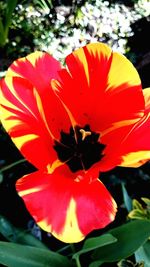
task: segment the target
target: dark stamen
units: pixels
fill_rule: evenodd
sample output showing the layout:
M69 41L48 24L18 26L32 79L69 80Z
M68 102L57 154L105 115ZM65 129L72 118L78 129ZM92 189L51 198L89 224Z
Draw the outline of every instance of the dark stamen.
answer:
M61 130L60 136L61 134L60 142L56 141L55 142L54 148L58 155L58 157L62 162L66 162L67 166L68 165L72 172L75 172L79 170L87 170L95 163L99 161L103 156L102 151L104 150L105 146L106 145L102 144L98 141L99 139L99 134L91 131L89 125L84 126L86 127L81 128L77 126L76 125L75 131L71 126L69 134L62 131Z

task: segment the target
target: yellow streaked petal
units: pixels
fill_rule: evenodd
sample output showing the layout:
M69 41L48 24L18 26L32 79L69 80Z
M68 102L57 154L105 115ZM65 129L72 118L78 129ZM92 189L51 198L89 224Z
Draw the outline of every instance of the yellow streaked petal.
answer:
M53 173L55 169L64 164L66 163L64 162L62 162L58 159L56 160L50 165L50 163L47 167L47 170L48 174L52 174Z
M150 86L149 88L145 88L143 91L145 102L145 106L147 111L149 112L150 108Z
M62 100L59 96L58 94L57 96L62 104L68 115L72 125L74 128L77 124L77 123L70 110L69 109ZM53 79L51 82L52 87L53 89L56 93L57 95L57 90L59 92L60 83L57 81Z
M27 190L21 191L18 193L20 197L22 197L26 195L38 192L42 190L43 189L42 185L41 187L31 188Z
M61 233L57 233L52 229L51 225L48 225L46 219L40 222L38 222L38 225L44 230L52 233L52 235L63 242L68 243L75 243L80 241L84 239L85 237L79 228L77 219L76 214L76 203L73 198L70 201L69 207L68 208L66 212L66 220L64 226L64 227Z
M12 66L10 66L7 71L6 76L7 77L11 78L14 77L22 77L19 73L15 72L11 67ZM19 59L13 62L13 64L16 68L18 65L18 61L24 59L22 58L20 59Z
M111 132L112 131L125 126L131 125L137 123L144 113L145 112L140 112L142 113L139 113L136 119L128 120L124 120L116 122L113 123L111 127L101 132L101 137Z
M13 97L14 95L16 99L20 102L22 106L26 108L26 110L27 110L31 113L33 117L36 117L34 113L29 107L29 105L28 105L17 95L17 91L15 89L13 85L13 77L11 78L6 76L5 80L6 84L13 95Z
M43 52L40 51L36 51L34 52L23 58L22 58L18 60L26 61L26 60L30 61L30 62L35 68L37 60L38 59L43 57Z
M142 165L147 161L150 159L150 151L136 151L138 152L133 152L128 154L124 156L122 156L122 163L118 166L127 167L138 167Z
M48 124L46 119L44 110L42 101L41 100L40 96L37 90L35 89L34 88L34 93L36 100L39 111L46 127L49 133L53 140L54 138L54 136L51 131Z
M107 90L111 90L115 89L112 86L112 85L118 87L122 85L123 83L125 84L126 82L127 86L127 87L139 85L141 84L141 81L137 71L136 70L131 62L124 56L118 53L114 52L113 54L113 58L108 76L108 85ZM121 73L119 76L120 71L121 69Z
M88 87L90 84L90 79L89 74L88 63L83 49L79 49L75 51L74 50L73 54L78 62L79 59L82 59L82 61L80 61L80 64L82 64L85 74L87 81ZM68 68L67 69L70 74L71 76L71 74Z
M18 128L21 128L22 126L22 130L24 128L24 124L18 119L17 118L12 120L6 119L6 121L4 116L2 119L2 123L5 129L10 135L11 136L12 131L15 125L17 125Z
M31 142L29 141L37 139L40 137L38 135L34 134L26 134L26 135L14 138L12 138L13 141L16 145L18 149L21 149L22 146L26 144L24 143Z
M37 223L40 228L47 232L51 233L52 232L52 228L50 224L48 224L46 219L41 220L43 221L37 222Z
M31 64L35 67L38 57L39 58L43 56L43 52L39 51L36 51L30 54L25 57L20 58L12 63L14 64L13 65L17 67L18 65L19 67L19 63L22 62L26 62L27 60L30 61ZM23 77L22 75L14 71L13 70L11 67L11 65L6 74L6 76L10 78L11 77Z
M86 47L91 54L92 55L96 58L97 56L100 60L100 58L103 54L103 57L108 57L110 56L112 52L111 48L107 45L103 43L90 43L92 44L88 44Z

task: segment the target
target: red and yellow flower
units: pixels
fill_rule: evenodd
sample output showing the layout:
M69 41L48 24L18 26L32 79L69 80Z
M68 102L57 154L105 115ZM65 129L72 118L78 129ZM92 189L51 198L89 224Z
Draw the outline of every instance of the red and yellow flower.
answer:
M92 230L104 227L114 220L116 212L116 204L110 194L98 178L100 173L109 170L116 166L140 166L150 158L150 144L149 140L150 126L149 112L150 106L150 88L142 91L140 79L137 72L131 63L122 55L111 50L107 45L100 43L94 43L86 46L75 51L66 58L66 67L64 67L48 53L40 52L35 52L24 58L16 60L10 67L0 85L1 119L5 128L18 148L27 160L37 167L37 171L23 177L17 181L16 188L25 203L27 208L39 226L64 242L77 242L81 240Z

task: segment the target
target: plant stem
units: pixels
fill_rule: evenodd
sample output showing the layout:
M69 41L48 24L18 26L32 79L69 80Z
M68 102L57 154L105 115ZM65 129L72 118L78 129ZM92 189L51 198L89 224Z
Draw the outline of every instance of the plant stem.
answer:
M74 257L74 258L76 262L76 266L78 267L82 267L78 256L76 257ZM76 252L74 244L71 243L70 246L71 249L73 254L77 253Z
M1 173L17 165L21 163L26 162L26 159L20 159L22 160L18 160L18 161L8 165L9 166L6 166L1 169L0 168L0 173Z
M78 256L76 259L75 257L76 262L76 266L78 267L82 267Z
M71 249L73 254L76 253L75 247L74 244L71 243L70 246Z

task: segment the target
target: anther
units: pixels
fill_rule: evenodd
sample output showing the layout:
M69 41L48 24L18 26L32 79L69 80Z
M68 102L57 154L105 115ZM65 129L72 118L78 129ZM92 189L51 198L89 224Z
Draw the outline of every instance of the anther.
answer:
M86 131L83 129L81 129L79 130L82 135L82 141L84 141L86 137L91 135L91 131Z

